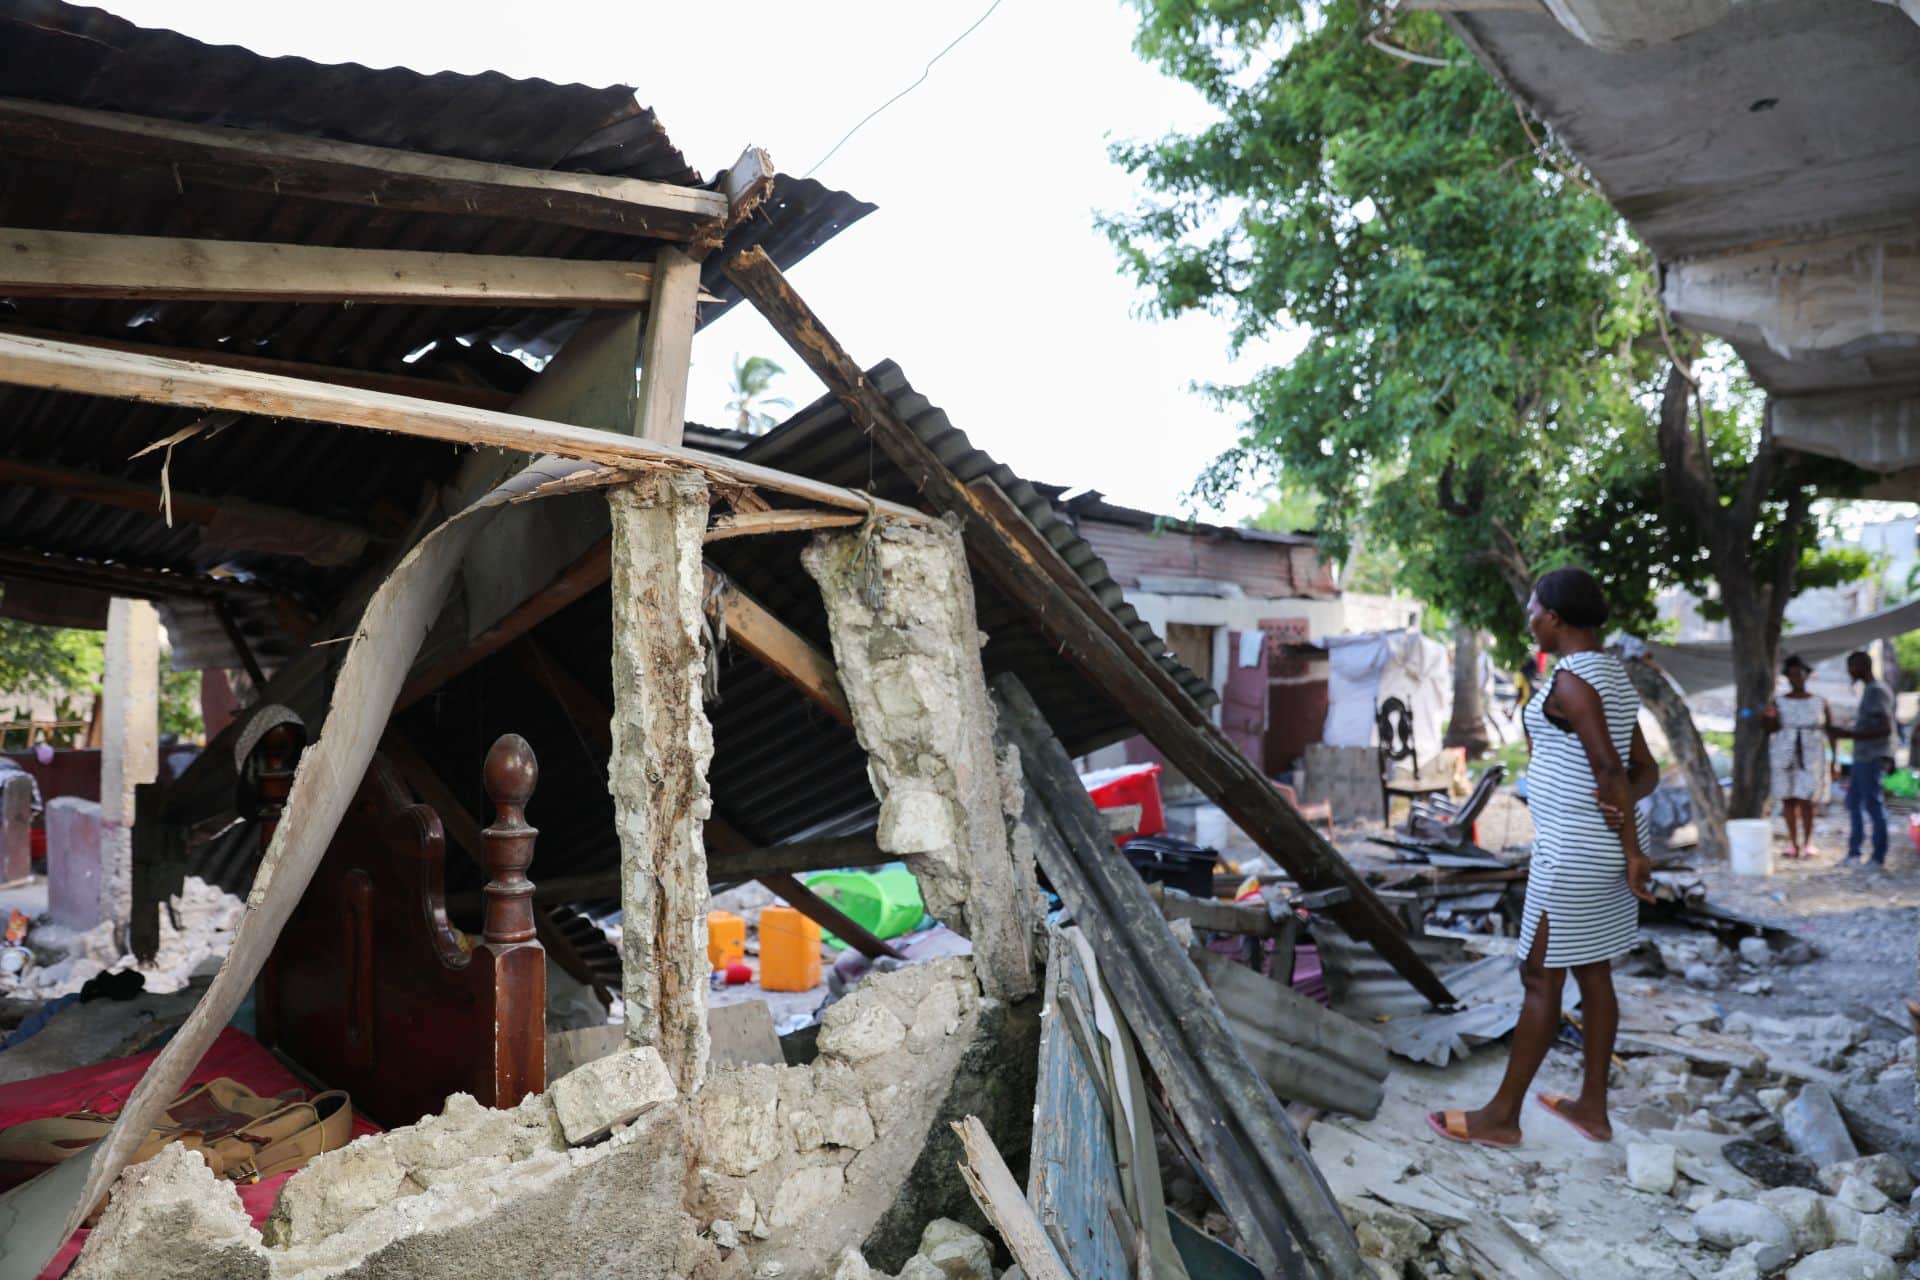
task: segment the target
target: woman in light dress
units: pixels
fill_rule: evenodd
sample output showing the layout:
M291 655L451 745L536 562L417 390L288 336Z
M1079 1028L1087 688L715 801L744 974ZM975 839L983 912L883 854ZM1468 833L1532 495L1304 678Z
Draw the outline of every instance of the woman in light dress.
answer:
M1796 654L1785 659L1784 672L1790 690L1769 704L1762 715L1770 735L1771 793L1782 807L1789 843L1786 858L1802 858L1812 856L1812 829L1815 806L1827 801L1829 773L1827 728L1832 721L1826 700L1807 691L1806 684L1812 668Z

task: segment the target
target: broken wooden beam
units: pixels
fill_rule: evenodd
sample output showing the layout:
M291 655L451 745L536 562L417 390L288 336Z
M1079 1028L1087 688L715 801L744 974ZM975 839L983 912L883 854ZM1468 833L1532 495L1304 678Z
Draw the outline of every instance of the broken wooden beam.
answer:
M1071 1276L982 1122L971 1114L952 1125L961 1142L967 1160L958 1166L976 1203L992 1223L1029 1280L1072 1280Z
M882 958L905 959L899 951L848 916L789 873L772 873L759 876L759 882L824 929L840 938L852 948L870 959Z
M103 163L114 170L143 169L166 175L179 188L198 186L320 200L378 210L508 219L673 240L690 240L718 226L729 210L728 197L705 189L624 177L544 170L290 134L194 124L17 99L0 99L0 155L46 158L63 163Z
M842 528L863 524L865 517L851 513L785 509L771 509L763 511L728 514L715 517L706 534L707 542L761 534L807 532L828 528Z
M960 518L969 554L999 589L1028 613L1064 657L1115 701L1160 751L1307 888L1347 887L1352 896L1333 916L1350 932L1372 944L1409 982L1436 1004L1451 1004L1452 994L1413 950L1399 924L1341 855L1295 811L1156 661L1132 638L1022 515L1019 522L961 482L870 382L762 250L755 247L729 258L722 270L840 400L852 418L908 477L938 512Z
M852 713L832 659L796 632L740 588L729 582L723 592L722 603L728 639L795 685L800 692L842 724L852 726Z
M249 370L227 368L0 332L0 382L50 390L260 416L290 418L401 434L466 446L490 446L583 460L634 471L666 469L696 472L723 483L786 493L819 504L917 524L930 523L926 513L837 486L725 456L512 414Z
M1022 772L1031 800L1021 822L1031 831L1040 865L1088 941L1121 1014L1201 1159L1196 1167L1265 1275L1307 1274L1328 1278L1358 1275L1364 1270L1352 1232L1268 1084L1257 1075L1231 1031L1221 1007L1159 913L1136 871L1113 853L1112 842L1070 760L1027 690L1009 673L993 680L1003 727L1018 748Z

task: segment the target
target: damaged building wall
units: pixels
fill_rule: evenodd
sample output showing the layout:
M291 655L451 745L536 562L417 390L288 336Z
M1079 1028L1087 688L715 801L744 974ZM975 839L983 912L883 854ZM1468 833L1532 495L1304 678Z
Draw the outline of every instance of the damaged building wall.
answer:
M984 991L998 999L1019 1000L1035 990L1033 936L1039 913L1031 848L1009 840L1000 769L993 744L994 718L986 693L971 577L960 537L954 529L877 526L851 534L822 534L803 552L803 563L820 587L827 608L836 663L881 808L877 838L880 848L903 858L918 880L928 912L972 940Z
M706 774L713 752L713 735L701 701L707 659L702 644L703 539L708 510L708 486L700 476L662 473L608 492L612 515L613 689L613 745L610 781L621 848L623 983L628 1039L657 1047L682 1091L692 1092L705 1071L709 1048L706 1024L706 860L701 826L712 811Z

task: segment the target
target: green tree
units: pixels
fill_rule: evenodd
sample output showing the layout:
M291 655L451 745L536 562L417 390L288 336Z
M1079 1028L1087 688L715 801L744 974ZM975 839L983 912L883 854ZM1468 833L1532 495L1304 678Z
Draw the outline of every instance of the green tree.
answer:
M1771 678L1771 652L1796 563L1811 472L1772 450L1740 405L1697 404L1702 465L1678 451L1670 425L1673 354L1688 348L1665 331L1644 255L1613 210L1562 154L1550 148L1435 13L1399 13L1380 0L1139 0L1141 55L1198 89L1219 116L1199 132L1115 146L1115 159L1142 179L1148 194L1138 209L1103 218L1105 230L1161 315L1204 309L1226 317L1237 348L1290 328L1307 334L1298 357L1207 393L1245 416L1242 438L1199 479L1203 498L1279 481L1320 495L1323 538L1336 555L1359 529L1394 548L1399 589L1437 604L1459 623L1491 633L1501 658L1514 662L1529 646L1520 611L1533 575L1559 563L1582 562L1604 580L1620 627L1646 632L1661 583L1715 581L1730 607L1747 699L1754 669ZM1749 781L1764 743L1742 736ZM1745 784L1735 789L1736 814L1759 804ZM1727 551L1746 530L1739 563Z
M734 416L733 429L750 434L764 434L776 424L776 418L767 410L792 408L790 400L768 394L773 380L785 373L783 367L772 359L757 355L742 357L736 355L732 371L731 397L725 408Z

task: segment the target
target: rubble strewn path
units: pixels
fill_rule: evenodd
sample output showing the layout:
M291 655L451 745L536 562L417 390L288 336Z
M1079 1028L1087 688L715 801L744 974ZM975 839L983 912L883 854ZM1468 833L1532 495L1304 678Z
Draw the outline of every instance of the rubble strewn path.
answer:
M1816 825L1816 857L1781 863L1768 879L1735 878L1723 865L1701 867L1714 906L1782 925L1817 951L1752 942L1736 950L1706 932L1648 947L1622 969L1623 1032L1613 1094L1614 1142L1591 1144L1529 1104L1521 1148L1498 1151L1441 1142L1420 1121L1428 1108L1472 1105L1490 1092L1504 1066L1504 1041L1441 1070L1398 1061L1376 1119L1323 1118L1308 1131L1314 1156L1354 1225L1370 1265L1379 1277L1515 1276L1618 1280L1894 1279L1920 1276L1914 1233L1920 1151L1914 1038L1902 1002L1919 985L1920 859L1899 829L1887 872L1837 865L1845 843L1845 814L1837 807ZM1564 1041L1551 1052L1538 1085L1547 1092L1572 1090L1579 1076L1578 1052Z

